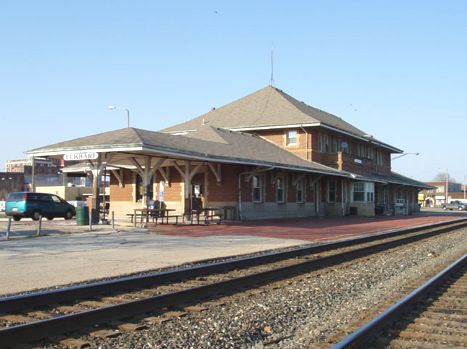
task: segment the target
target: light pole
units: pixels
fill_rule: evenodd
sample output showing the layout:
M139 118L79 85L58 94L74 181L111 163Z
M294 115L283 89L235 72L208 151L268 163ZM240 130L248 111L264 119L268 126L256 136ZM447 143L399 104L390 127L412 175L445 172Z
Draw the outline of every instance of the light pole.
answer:
M391 161L405 156L408 155L413 155L417 156L421 154L417 152L412 152L410 153L403 153L399 155L392 158Z
M464 198L464 202L466 199L466 179L467 175L464 175L463 186Z
M129 129L130 125L130 113L129 109L121 107L113 106L108 106L108 109L114 111L112 110L116 110L118 109L126 111L127 117L127 126Z
M447 170L446 171L446 175L445 177L446 181L445 186L446 184L445 197L445 203L447 206L448 202L448 195L449 191L448 187L449 183L449 174Z

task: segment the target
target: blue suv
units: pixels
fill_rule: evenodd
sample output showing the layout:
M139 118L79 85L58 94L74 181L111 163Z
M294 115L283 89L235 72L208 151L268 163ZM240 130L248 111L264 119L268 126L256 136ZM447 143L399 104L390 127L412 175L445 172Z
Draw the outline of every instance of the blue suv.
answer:
M5 203L5 212L7 216L12 216L15 221L19 221L24 217L28 217L38 221L41 217L45 217L49 220L58 217L62 217L68 220L72 218L76 214L75 207L56 195L44 193L20 192L10 193Z

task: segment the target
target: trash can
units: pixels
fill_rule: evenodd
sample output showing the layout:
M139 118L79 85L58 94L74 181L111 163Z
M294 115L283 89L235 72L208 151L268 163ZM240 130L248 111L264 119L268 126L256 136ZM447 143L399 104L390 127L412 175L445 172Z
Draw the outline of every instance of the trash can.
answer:
M77 207L76 210L76 219L77 225L89 225L89 208L86 206L82 207Z

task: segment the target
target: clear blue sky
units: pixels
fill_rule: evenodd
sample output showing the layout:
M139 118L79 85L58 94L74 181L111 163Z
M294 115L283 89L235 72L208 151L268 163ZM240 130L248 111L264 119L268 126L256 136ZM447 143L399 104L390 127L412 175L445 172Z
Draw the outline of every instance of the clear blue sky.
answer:
M275 53L275 85L298 99L339 116L377 138L410 152L421 152L419 157L409 155L393 162L393 169L416 179L429 180L437 173L446 169L460 182L467 173L467 1L229 1L9 1L0 3L0 117L1 133L0 170L6 160L24 157L24 150L126 126L126 117L123 111L107 111L107 105L121 105L130 109L132 127L157 130L193 117L264 87L269 83L271 47Z

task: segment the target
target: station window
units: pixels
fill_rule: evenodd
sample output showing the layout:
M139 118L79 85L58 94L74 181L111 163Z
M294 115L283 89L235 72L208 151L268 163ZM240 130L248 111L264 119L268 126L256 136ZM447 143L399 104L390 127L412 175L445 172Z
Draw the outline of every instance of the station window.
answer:
M379 149L377 149L376 152L376 159L377 165L378 165L382 166L384 163L384 156L383 152Z
M337 152L338 150L338 141L336 137L335 136L332 136L330 137L331 141L330 143L331 147L331 152Z
M263 190L262 179L260 176L256 175L255 174L252 178L252 184L253 190L252 194L253 198L253 202L260 203L258 202L262 202L262 194Z
M366 157L366 145L361 143L359 143L357 144L356 155L363 158Z
M362 182L357 182L353 184L353 201L359 202L363 202L365 200L364 189L364 183Z
M278 177L276 180L276 202L279 203L284 203L285 199L284 196L285 192L284 187L285 189L285 185L283 177Z
M345 141L341 141L340 146L340 148L343 153L347 153L347 155L350 151L349 150L349 144Z
M303 203L304 201L304 183L303 179L301 179L296 182L296 202L299 203Z
M374 200L374 183L372 182L356 182L354 183L353 184L353 192L352 201L357 202L373 202Z
M328 202L335 202L336 200L336 182L334 181L329 181L327 182L328 184Z
M323 133L319 133L318 138L318 148L320 152L329 152L330 147L329 146L329 139L328 135Z
M295 130L290 130L286 132L286 145L288 146L293 145L297 145L297 131Z
M368 148L368 158L374 160L375 158L375 148L370 146Z

